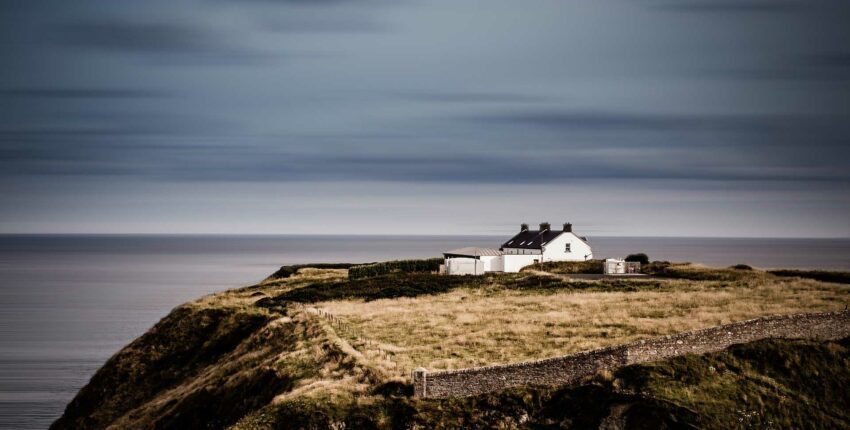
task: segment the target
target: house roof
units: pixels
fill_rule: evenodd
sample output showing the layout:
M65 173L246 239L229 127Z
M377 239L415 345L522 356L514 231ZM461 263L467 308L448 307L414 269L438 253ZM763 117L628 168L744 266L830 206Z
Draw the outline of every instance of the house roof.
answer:
M550 229L541 231L539 230L526 230L519 233L501 245L501 248L537 249L540 249L557 237L565 232L561 230L553 230Z
M502 251L495 249L488 248L470 247L465 247L463 248L455 249L448 251L444 252L444 255L448 255L469 256L473 257L480 256L498 256L503 255Z

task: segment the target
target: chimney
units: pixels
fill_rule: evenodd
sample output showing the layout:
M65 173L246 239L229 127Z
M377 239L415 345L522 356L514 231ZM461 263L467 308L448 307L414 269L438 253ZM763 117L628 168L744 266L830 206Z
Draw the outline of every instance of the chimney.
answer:
M564 224L563 225L563 231L566 232L572 232L572 224L570 223L566 223Z
M540 223L539 228L541 232L544 231L550 230L551 226L548 222L542 222L544 223Z
M522 223L520 228L520 232L528 231L529 228L528 224L524 223Z

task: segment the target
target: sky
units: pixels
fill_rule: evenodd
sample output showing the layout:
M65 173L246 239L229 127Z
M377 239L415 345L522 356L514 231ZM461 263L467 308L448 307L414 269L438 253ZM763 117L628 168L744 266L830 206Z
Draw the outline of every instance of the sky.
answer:
M576 231L589 236L850 237L850 4L845 0L238 0L0 0L0 233L335 234L511 234L521 222L572 222Z

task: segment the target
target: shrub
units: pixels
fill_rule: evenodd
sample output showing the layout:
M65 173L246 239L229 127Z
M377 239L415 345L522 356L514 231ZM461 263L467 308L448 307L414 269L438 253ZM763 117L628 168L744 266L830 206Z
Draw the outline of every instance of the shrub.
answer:
M603 274L603 260L588 260L586 261L570 261L546 262L526 267L522 270L539 270L551 273L564 274Z
M520 290L545 291L554 292L554 291L583 290L606 292L613 292L649 290L653 290L661 287L660 282L636 282L620 279L588 280L563 279L550 276L539 276L535 275L519 277L510 279L510 282L505 282L506 278L502 276L498 279L504 283L504 288Z
M379 276L395 272L414 273L429 273L438 271L444 260L441 258L433 258L429 259L407 260L402 260L374 263L349 267L349 279L353 280Z
M648 264L641 264L641 272L647 274L654 275L662 273L664 269L669 267L673 264L668 261L654 261Z
M683 264L657 265L657 262L647 266L652 270L646 272L658 277L662 277L678 279L683 279L695 281L739 281L745 279L754 278L758 276L758 272L751 270L747 271L743 270L724 269L720 269Z
M850 272L827 271L817 270L775 270L768 272L771 274L784 277L796 277L812 279L819 281L846 284L850 284Z
M348 269L355 264L350 263L320 263L316 264L309 264L287 265L283 266L267 278L266 279L267 281L271 280L288 278L294 274L299 270L303 268L330 269Z
M637 254L632 254L628 255L625 259L626 262L638 262L644 265L649 263L649 257L644 253L635 253Z
M488 277L449 276L419 273L413 274L396 273L382 276L345 281L313 284L300 288L293 289L275 297L272 301L257 305L264 307L270 307L287 302L311 303L323 301L360 298L368 301L387 298L412 297L423 295L445 293L456 287L480 285Z
M750 266L745 264L738 264L731 266L730 269L739 270L743 270L750 271L754 270L753 267Z

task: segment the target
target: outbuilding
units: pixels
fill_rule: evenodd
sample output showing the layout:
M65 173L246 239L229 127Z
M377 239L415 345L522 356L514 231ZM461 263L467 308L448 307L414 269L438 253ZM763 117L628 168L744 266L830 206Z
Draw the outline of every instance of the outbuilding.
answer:
M444 252L445 264L445 273L451 275L479 275L488 272L503 272L502 251L496 249L473 247L465 247Z
M623 259L608 258L604 262L604 268L603 273L607 275L613 275L636 274L640 273L640 262L628 262Z

